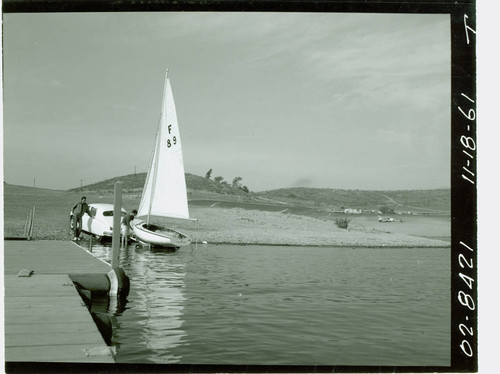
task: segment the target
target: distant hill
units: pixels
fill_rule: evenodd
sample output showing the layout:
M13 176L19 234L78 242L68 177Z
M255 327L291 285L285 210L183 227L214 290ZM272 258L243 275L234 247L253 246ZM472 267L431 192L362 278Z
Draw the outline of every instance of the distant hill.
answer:
M451 209L450 196L450 189L418 190L383 191L352 190L317 188L285 188L260 192L245 192L241 188L233 187L228 183L224 181L220 183L208 178L186 173L186 182L189 200L226 200L265 202L271 204L281 204L293 206L299 206L324 210L341 210L345 208L350 208L366 210L376 210L384 207L398 211L410 211L442 213L449 213ZM82 187L83 191L103 193L112 192L116 181L123 182L123 192L141 193L147 173L140 173L117 177ZM80 192L80 188L75 188L68 191L75 192Z
M267 191L256 193L256 196L288 204L296 205L300 201L299 205L322 209L328 209L335 208L339 210L346 208L351 208L365 210L377 210L384 207L397 211L446 212L450 212L451 208L450 193L450 189L418 190L384 191L353 190L309 188L284 188L275 190Z
M65 191L43 188L36 187L34 190L34 187L11 184L4 182L3 186L4 188L4 195L15 195L24 199L30 199L34 196L41 197L54 196L58 196Z
M83 191L102 192L100 193L114 191L114 184L119 181L122 182L122 189L125 191L141 191L144 185L145 180L147 173L140 173L136 174L132 174L123 176L116 177L99 182L88 185L82 186L82 188L73 188L68 191L75 192Z
M78 188L69 189L69 191L77 192L81 190L95 192L109 192L113 191L115 182L119 181L122 182L122 190L125 192L141 192L143 188L147 174L145 173L137 173L113 178L103 181ZM185 175L187 189L225 195L248 196L248 193L236 187L232 187L229 183L225 182L218 183L211 179L187 173Z

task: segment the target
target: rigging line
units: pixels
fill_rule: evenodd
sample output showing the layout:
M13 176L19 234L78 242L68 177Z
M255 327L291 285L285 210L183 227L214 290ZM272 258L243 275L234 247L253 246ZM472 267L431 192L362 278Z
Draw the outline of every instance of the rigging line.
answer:
M196 220L195 231L196 235L195 248L197 249L198 244L199 240L199 222L200 221Z
M156 143L153 151L153 155L150 169L148 175L149 178L149 173L152 173L151 177L152 177L151 189L149 203L147 218L147 224L149 225L152 206L153 199L156 180L158 167L157 166L159 155L159 146L161 134L160 135L161 129L161 114L160 117L156 137L155 143Z

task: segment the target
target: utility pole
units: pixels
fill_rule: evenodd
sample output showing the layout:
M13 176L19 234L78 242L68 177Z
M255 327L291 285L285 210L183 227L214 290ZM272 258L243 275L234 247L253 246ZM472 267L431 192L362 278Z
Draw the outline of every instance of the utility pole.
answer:
M121 216L122 194L122 182L117 181L114 185L114 198L113 221L112 246L112 260L111 265L114 270L119 267L120 238L121 228Z
M80 182L81 182L80 191L81 193L83 190L83 179L81 179Z

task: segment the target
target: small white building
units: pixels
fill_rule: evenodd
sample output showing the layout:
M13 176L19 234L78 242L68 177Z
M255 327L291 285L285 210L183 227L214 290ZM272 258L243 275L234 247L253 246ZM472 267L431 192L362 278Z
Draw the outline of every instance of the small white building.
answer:
M362 210L360 209L349 208L345 208L344 211L344 213L349 214L361 214L362 212Z

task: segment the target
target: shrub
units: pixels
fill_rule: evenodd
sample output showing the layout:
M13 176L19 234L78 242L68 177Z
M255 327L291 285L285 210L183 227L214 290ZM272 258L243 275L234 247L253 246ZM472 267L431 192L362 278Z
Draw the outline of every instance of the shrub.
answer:
M232 186L233 188L240 187L240 183L242 179L242 177L235 177L232 182Z
M335 223L338 228L347 229L349 224L350 220L346 218L337 218L335 222Z
M394 209L391 208L387 206L380 206L379 209L380 212L384 214L394 214Z

